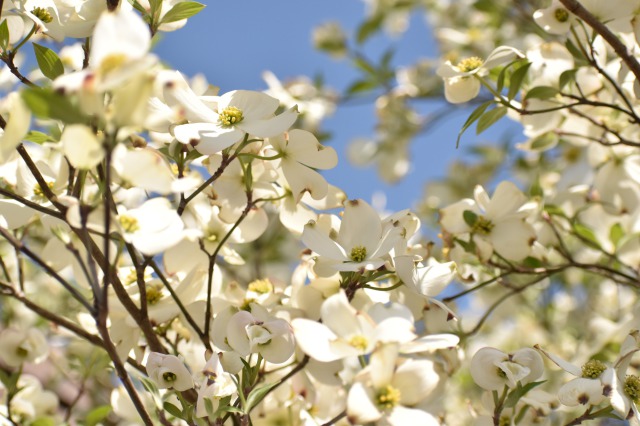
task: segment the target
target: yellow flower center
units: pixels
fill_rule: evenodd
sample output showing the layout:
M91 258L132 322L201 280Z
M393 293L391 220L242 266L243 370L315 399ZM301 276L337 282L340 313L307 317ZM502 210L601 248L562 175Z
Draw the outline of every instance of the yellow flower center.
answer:
M353 347L361 351L365 351L368 345L368 341L367 338L361 335L356 335L351 338L348 343Z
M508 416L501 416L499 422L499 426L511 426L511 418Z
M387 410L392 408L399 404L401 396L401 392L396 388L388 384L385 388L381 389L376 398L377 405L381 408Z
M628 375L625 380L624 389L625 392L633 402L638 403L640 400L640 377L633 375Z
M231 106L224 109L219 115L219 119L220 123L224 126L231 126L236 124L242 121L244 117L243 118L243 113L240 109L236 107Z
M585 378L595 379L599 377L606 369L606 365L602 362L598 360L592 359L586 363L581 367L582 373L582 377Z
M45 9L41 7L35 7L31 12L34 16L44 23L47 24L53 21L53 18L51 14Z
M121 67L123 63L125 63L127 59L127 55L120 53L115 53L107 56L102 60L99 66L99 73L103 75L109 74L111 72Z
M506 379L507 377L505 371L498 367L496 369L496 374L501 378Z
M361 246L356 246L354 247L353 247L350 254L350 258L355 262L361 262L365 260L367 255L367 251L365 247Z
M131 233L135 232L140 229L139 224L137 219L131 216L125 215L120 215L119 218L120 225L122 226L123 230L127 233Z
M33 193L36 199L46 200L46 196L40 185L36 183L33 189ZM47 184L48 188L52 190L54 185L53 182L47 182Z
M15 354L20 358L25 358L29 355L29 351L26 349L22 347L17 347L15 351Z
M171 372L165 372L162 377L167 382L174 382L177 378L176 374Z
M269 279L263 279L261 280L256 280L248 284L248 291L260 294L265 294L273 292L273 285Z
M457 68L462 72L469 72L474 70L483 65L483 61L480 57L473 57L465 58L458 63Z
M163 287L162 283L154 282L147 285L146 290L146 300L149 305L153 305L159 302L163 297L162 291Z
M566 22L569 18L569 13L566 9L562 8L557 8L554 12L554 16L557 21L560 22Z
M489 220L482 216L478 216L477 220L473 226L472 228L472 232L473 232L486 235L489 234L494 227L495 225Z

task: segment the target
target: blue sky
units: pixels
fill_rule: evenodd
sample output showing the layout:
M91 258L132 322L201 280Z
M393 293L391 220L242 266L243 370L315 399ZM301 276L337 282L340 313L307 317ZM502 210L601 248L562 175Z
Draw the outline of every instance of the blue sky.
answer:
M267 87L261 77L263 71L270 70L282 80L300 75L314 76L320 72L328 85L343 90L358 74L344 61L334 60L312 49L311 32L316 25L329 20L338 21L350 33L362 22L365 12L365 2L354 0L236 0L228 3L212 2L183 29L166 34L155 50L168 64L190 76L199 73L205 74L211 84L221 87L221 93L237 89L262 90ZM381 191L387 196L387 209L398 210L411 207L422 194L425 181L444 175L448 164L456 157L463 155L463 149L455 149L455 138L465 118L464 113L456 114L453 118L441 123L435 130L418 138L411 147L412 170L403 181L395 185L387 185L380 181L374 168L354 168L346 159L346 146L353 138L373 136L375 120L372 102L355 106L340 107L322 128L334 134L330 144L338 151L340 162L337 168L325 174L329 181L345 190L350 198L363 198L370 201L374 192ZM395 65L412 64L418 57L436 57L436 46L423 16L417 14L412 17L409 31L396 41L383 35L374 37L365 44L366 53L375 59L391 45L398 47L395 57ZM428 108L441 108L443 104L431 103ZM475 137L466 137L465 141L472 142Z

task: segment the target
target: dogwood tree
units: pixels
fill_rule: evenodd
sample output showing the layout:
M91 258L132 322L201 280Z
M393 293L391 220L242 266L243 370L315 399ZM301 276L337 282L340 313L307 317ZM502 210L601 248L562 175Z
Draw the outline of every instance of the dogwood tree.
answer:
M205 6L192 1L92 0L81 2L4 1L0 17L1 100L0 107L0 425L8 425L459 425L597 424L607 418L640 423L639 331L640 233L640 0L608 1L367 0L368 13L353 35L330 22L312 31L316 48L353 65L361 74L343 94L303 77L283 82L267 72L265 93L237 88L221 95L208 81L168 68L152 50L156 36L180 29ZM467 117L449 143L476 153L454 163L445 179L428 183L416 210L383 213L326 180L321 171L337 166L338 154L320 135L323 119L354 98L371 99L378 117L375 139L354 142L349 152L360 165L375 164L384 180L399 181L410 166L409 146L443 117L462 110ZM426 14L439 44L440 56L395 70L390 50L378 62L368 58L364 43L377 32L401 36L412 13ZM478 145L465 136L474 125L477 133L506 120L521 125L513 143ZM415 105L422 99L440 99L438 111L425 114Z

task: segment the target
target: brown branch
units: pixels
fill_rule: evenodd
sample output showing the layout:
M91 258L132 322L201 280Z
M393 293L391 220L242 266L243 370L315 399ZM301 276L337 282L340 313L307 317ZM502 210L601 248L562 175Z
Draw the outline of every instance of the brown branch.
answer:
M0 188L0 194L8 198L12 199L21 203L28 207L45 214L55 217L59 219L64 220L64 215L57 211L50 209L30 200L29 200L18 195L1 187Z
M639 82L640 80L640 64L635 57L631 55L624 43L606 26L592 14L588 10L584 8L580 2L576 0L559 0L566 9L586 23L605 39L609 45L613 48L616 53L629 68Z
M81 293L63 278L39 256L33 252L4 228L0 226L0 235L6 239L10 244L18 250L26 255L36 263L49 275L61 284L80 304L86 308L89 313L94 313L94 308Z
M21 144L16 148L18 152L36 180L46 198L57 208L62 211L66 210L64 206L57 201L57 196L52 192L44 178L26 150L25 146Z
M104 344L102 340L99 336L90 333L71 321L52 312L44 308L30 300L20 293L19 293L9 284L0 282L0 294L14 299L20 302L27 308L41 317L53 323L70 331L80 338L81 338L97 347L104 348ZM142 373L146 374L146 370L142 365L132 358L128 358L127 363Z

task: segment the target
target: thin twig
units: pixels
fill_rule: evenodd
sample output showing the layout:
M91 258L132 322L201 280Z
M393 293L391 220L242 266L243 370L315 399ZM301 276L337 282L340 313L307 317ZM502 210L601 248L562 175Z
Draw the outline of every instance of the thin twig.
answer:
M617 36L606 26L591 13L586 9L582 5L578 0L561 0L560 1L568 11L575 15L595 30L598 34L602 36L626 65L627 65L638 81L640 81L640 64L634 56L630 54L627 48Z

